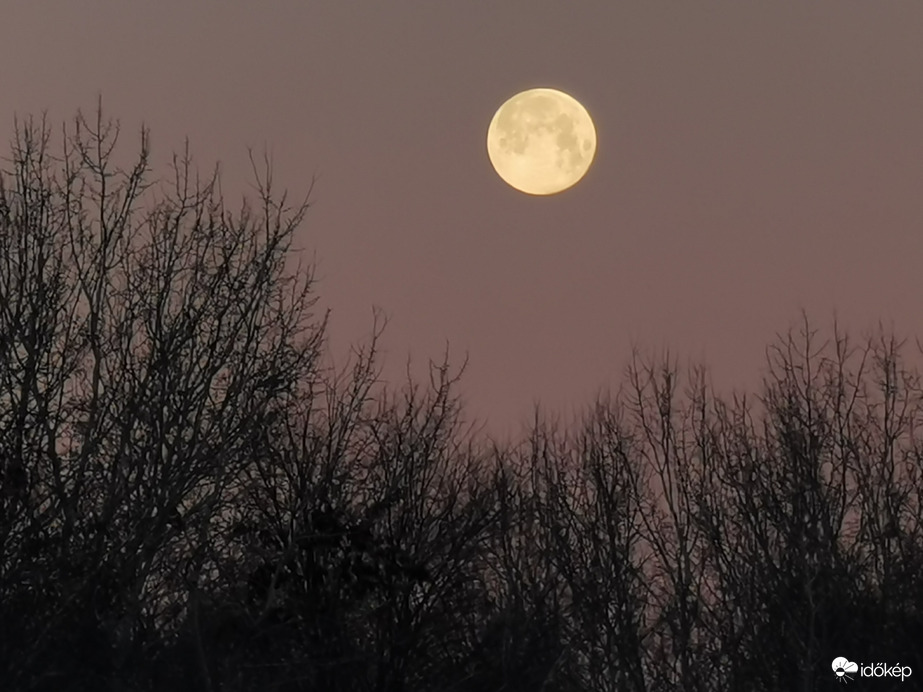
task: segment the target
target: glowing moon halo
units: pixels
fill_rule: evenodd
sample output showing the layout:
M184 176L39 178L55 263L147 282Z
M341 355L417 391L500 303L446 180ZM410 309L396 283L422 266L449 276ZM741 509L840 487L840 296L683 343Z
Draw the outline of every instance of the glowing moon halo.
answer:
M597 142L595 127L586 109L576 99L565 93L551 88L534 88L517 94L508 100L498 109L489 126L487 136L488 156L498 175L513 188L532 195L551 195L571 187L584 177L594 158Z

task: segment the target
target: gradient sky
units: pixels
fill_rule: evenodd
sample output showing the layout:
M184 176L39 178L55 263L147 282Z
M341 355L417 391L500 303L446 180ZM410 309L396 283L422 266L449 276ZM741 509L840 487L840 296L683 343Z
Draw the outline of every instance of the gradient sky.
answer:
M470 360L461 388L469 412L500 434L529 419L535 401L567 418L606 385L617 386L633 345L708 364L718 388L755 386L769 341L796 323L803 307L822 329L838 320L857 335L882 321L904 335L919 334L923 290L923 3L838 0L750 2L407 1L247 2L44 2L5 0L0 25L0 114L7 141L14 117L46 110L55 124L94 107L101 92L105 110L131 131L150 126L158 174L187 135L203 169L220 160L227 194L252 182L246 147L272 149L276 182L300 194L319 176L298 243L317 254L320 304L332 308L331 347L339 359L371 332L373 305L390 318L383 340L388 380L399 382L409 353L419 372L449 344L452 363ZM586 179L561 195L537 199L509 188L492 170L485 149L486 128L499 105L516 92L535 86L557 87L581 100L596 121L600 150Z

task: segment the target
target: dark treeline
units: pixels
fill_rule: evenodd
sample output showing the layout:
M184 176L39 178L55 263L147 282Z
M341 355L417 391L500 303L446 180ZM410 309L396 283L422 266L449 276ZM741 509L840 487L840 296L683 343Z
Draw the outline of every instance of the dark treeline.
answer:
M682 374L672 361L632 360L622 387L565 429L540 417L521 443L498 445L466 422L454 389L461 371L434 363L430 380L393 389L379 383L374 336L344 370L326 366L325 316L316 316L311 271L291 268L291 236L309 207L276 194L267 167L257 170L257 200L232 213L222 201L217 175L196 180L188 156L177 158L168 184L151 180L147 132L128 167L115 165L116 125L98 115L66 126L57 156L44 122L18 123L0 188L0 686L2 690L490 692L815 690L835 684L832 658L916 666L923 634L923 531L920 379L902 365L901 343L884 333L855 344L837 330L823 340L808 326L779 338L768 351L767 374L759 396L723 399L712 392L701 369Z

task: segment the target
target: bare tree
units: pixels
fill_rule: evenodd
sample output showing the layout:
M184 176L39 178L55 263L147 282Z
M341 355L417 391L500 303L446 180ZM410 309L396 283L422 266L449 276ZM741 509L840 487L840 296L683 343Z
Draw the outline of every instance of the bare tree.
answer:
M136 158L127 170L115 165L119 125L104 118L100 107L93 122L80 115L64 131L63 155L54 157L46 121L17 124L9 167L0 178L0 458L3 475L3 520L0 526L0 599L9 636L3 638L3 678L24 688L40 684L26 673L40 668L49 685L57 688L73 653L89 677L106 674L109 646L119 649L124 666L132 655L149 656L144 633L177 624L180 579L191 595L209 567L225 499L249 453L284 400L313 379L324 323L310 323L311 274L288 275L284 265L293 232L307 210L307 201L292 208L274 197L269 177L259 178L260 204L233 214L222 204L217 175L195 180L188 155L174 159L173 181L158 194L149 175L149 137L142 128Z
M632 358L624 386L566 429L539 416L522 444L501 446L485 440L465 418L448 360L431 364L430 383L391 389L379 380L377 316L370 341L339 371L322 358L326 319L313 316L312 271L290 268L293 235L309 206L274 193L269 162L256 175L257 199L233 213L223 203L217 172L199 179L185 150L165 183L150 177L148 131L141 129L135 159L117 166L119 127L99 110L92 122L80 115L63 129L62 152L54 156L46 121L19 124L0 182L0 688L15 690L278 690L337 692L687 690L814 690L822 686L833 656L866 653L908 662L923 634L923 446L919 435L923 396L919 375L904 364L902 342L883 333L856 347L836 326L831 341L820 342L808 323L772 343L760 396L719 397L706 386L705 370L693 368L684 381L675 361Z

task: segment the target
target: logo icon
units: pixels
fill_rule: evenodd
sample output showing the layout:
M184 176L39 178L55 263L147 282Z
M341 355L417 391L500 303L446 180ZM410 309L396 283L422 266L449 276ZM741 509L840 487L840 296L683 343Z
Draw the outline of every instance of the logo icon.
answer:
M837 678L838 682L846 683L853 679L849 674L858 672L859 668L858 664L850 661L844 657L836 657L832 663L832 668Z

